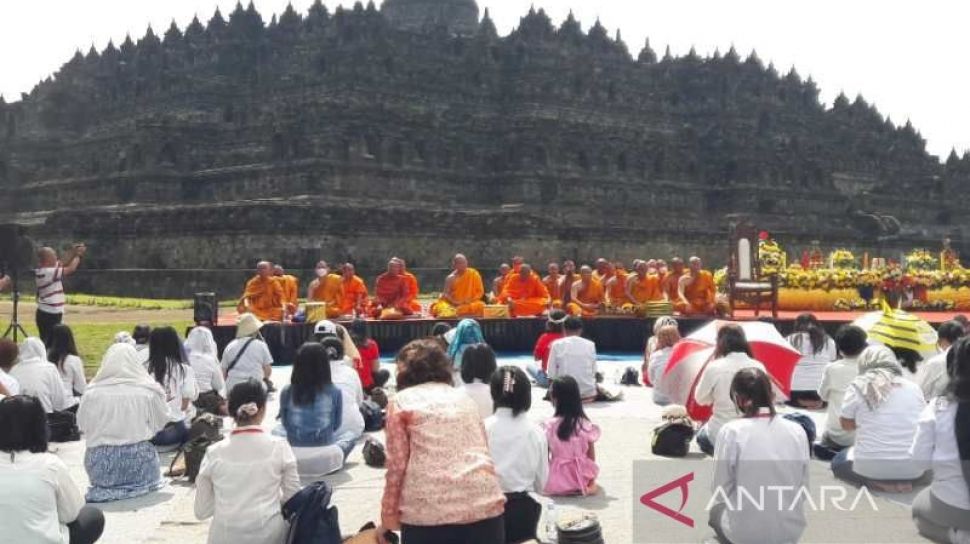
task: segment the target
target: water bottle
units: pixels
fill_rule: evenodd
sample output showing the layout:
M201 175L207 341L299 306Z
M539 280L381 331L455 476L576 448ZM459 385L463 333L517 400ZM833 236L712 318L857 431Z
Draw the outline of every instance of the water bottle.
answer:
M545 543L554 544L558 542L558 536L557 527L558 515L555 503L551 500L546 504L545 521Z

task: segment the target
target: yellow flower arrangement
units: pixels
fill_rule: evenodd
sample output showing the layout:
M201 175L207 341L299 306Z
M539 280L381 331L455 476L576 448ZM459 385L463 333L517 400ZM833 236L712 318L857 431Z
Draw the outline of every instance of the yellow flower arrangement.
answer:
M782 273L785 267L787 259L786 255L778 243L771 239L763 239L759 241L759 257L761 273L762 278Z
M851 251L844 249L838 249L829 254L829 261L834 269L847 269L856 270L858 267L856 259L854 255Z
M938 258L929 252L923 249L917 249L906 255L906 271L910 273L920 271L928 271L939 270L940 266L940 262Z

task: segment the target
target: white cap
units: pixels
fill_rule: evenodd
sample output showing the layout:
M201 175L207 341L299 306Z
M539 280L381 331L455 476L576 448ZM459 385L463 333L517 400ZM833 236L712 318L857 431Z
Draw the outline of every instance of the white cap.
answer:
M337 336L337 325L333 321L327 320L322 320L317 322L314 329L314 335L324 335Z

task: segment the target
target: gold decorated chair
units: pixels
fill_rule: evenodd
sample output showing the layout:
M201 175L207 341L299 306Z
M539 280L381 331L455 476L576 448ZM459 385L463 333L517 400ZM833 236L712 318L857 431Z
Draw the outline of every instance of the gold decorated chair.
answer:
M767 278L762 278L759 254L759 232L750 222L742 221L732 227L730 235L730 244L731 252L728 270L728 293L731 310L731 315L733 319L736 303L741 302L754 308L755 316L759 316L763 305L767 305L774 320L778 317L778 277L776 273Z

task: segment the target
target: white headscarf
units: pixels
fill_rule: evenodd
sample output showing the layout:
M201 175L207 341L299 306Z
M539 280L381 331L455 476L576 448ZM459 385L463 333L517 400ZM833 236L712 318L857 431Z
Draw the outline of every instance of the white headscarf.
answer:
M24 340L19 349L19 359L18 364L22 365L40 362L47 363L47 352L44 344L38 337L29 337Z
M87 391L124 384L138 386L155 391L164 398L165 394L162 389L148 373L140 358L136 349L128 344L114 344L109 347L102 360L100 369L89 385Z
M190 355L203 355L218 359L218 347L211 332L207 327L197 326L190 331L185 342L185 346L188 350Z
M114 343L121 343L128 344L134 346L136 343L130 333L126 331L120 331L114 335Z
M852 385L864 399L870 409L874 410L888 397L896 383L901 380L902 368L892 350L886 346L874 344L867 347L858 358L859 375L853 380Z

